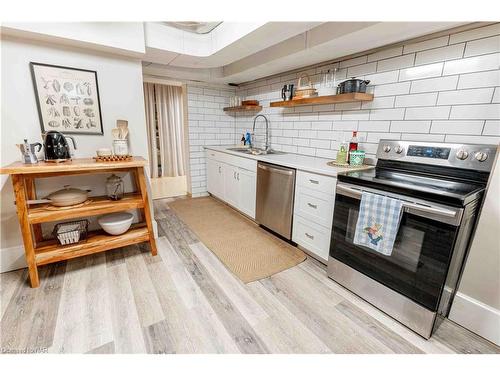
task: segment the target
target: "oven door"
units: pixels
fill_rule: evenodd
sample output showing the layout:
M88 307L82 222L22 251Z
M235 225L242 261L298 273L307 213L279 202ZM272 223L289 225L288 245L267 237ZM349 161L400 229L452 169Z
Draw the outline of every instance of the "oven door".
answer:
M436 311L449 266L459 225L462 218L463 209L431 203L386 192L350 184L338 183L337 186L330 251L330 256L391 289L403 295L431 311ZM388 256L363 246L353 244L361 197L363 191L384 195L403 200L403 214L392 253Z

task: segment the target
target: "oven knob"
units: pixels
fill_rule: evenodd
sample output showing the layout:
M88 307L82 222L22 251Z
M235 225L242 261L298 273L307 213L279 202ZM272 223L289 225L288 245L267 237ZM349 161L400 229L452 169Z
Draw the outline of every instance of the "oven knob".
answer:
M391 148L389 145L384 145L383 147L383 151L387 153L390 152Z
M401 154L403 152L404 148L400 146L397 146L395 150L395 151L397 154Z
M475 155L476 160L478 160L480 162L485 162L483 161L487 160L488 156L486 153L482 152L477 152Z
M456 154L456 158L460 160L464 160L468 158L469 155L467 151L463 150L459 150Z

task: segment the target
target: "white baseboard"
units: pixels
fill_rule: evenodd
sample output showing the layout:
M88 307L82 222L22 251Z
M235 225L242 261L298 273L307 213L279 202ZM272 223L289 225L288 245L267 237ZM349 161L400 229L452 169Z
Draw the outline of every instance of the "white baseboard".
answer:
M24 248L21 244L20 246L16 246L7 248L0 248L0 273L7 272L27 267L26 260L25 262Z
M449 315L449 319L475 333L500 346L500 311L468 296L457 292Z

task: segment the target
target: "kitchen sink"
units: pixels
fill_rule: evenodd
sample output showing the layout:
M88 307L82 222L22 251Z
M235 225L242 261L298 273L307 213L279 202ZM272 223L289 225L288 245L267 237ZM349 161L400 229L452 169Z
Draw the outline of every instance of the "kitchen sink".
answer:
M284 152L273 150L268 150L266 151L262 149L256 148L251 148L253 149L246 148L236 147L234 148L230 148L226 149L229 151L233 151L247 154L256 155L280 154L287 154Z

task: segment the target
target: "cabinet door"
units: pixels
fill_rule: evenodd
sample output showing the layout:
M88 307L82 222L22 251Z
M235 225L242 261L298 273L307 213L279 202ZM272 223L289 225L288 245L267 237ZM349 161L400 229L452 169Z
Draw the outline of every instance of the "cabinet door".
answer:
M238 208L244 213L254 219L255 219L256 193L256 173L239 168L237 174L237 178L239 185L239 190L240 192Z
M239 200L239 186L238 182L237 177L238 168L233 166L227 165L223 165L224 175L224 200L231 205L236 208L238 208Z
M221 163L211 159L207 159L207 191L216 196L222 199L224 198L224 171Z

